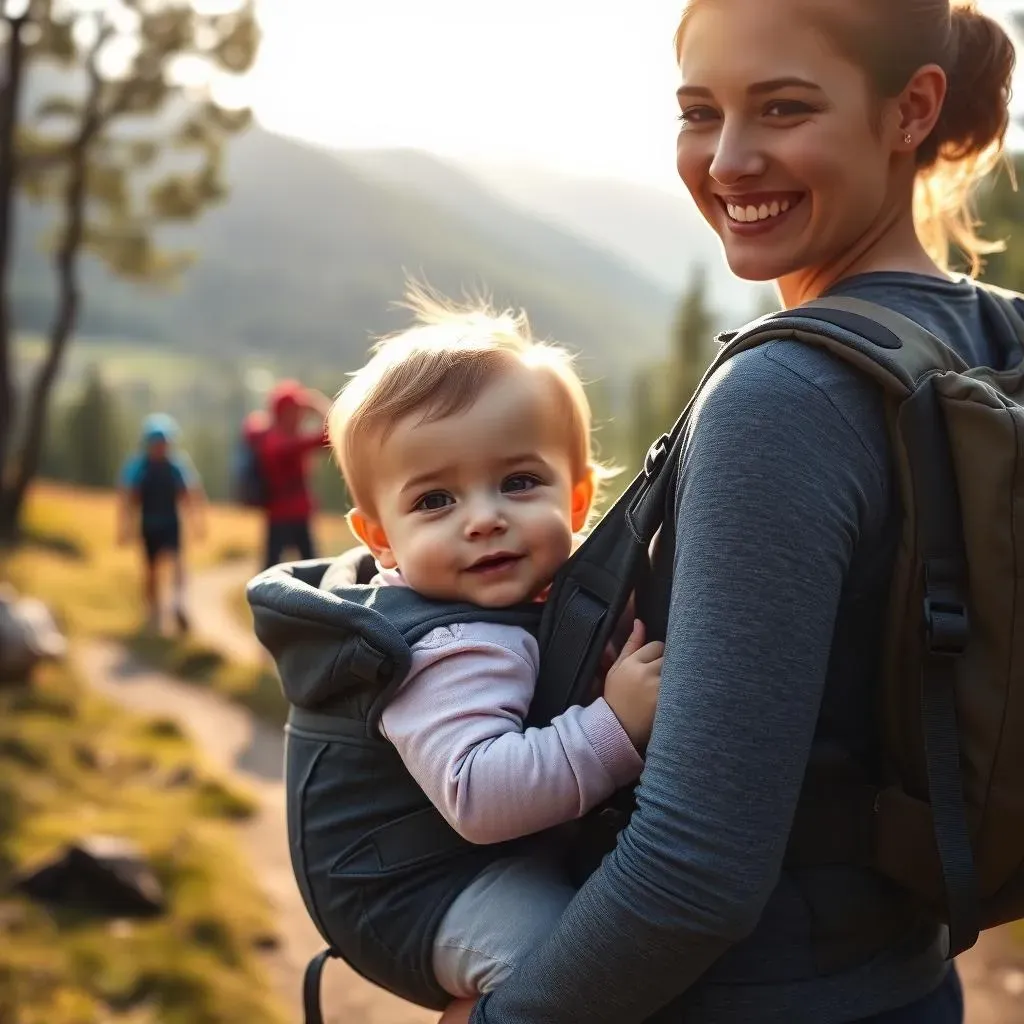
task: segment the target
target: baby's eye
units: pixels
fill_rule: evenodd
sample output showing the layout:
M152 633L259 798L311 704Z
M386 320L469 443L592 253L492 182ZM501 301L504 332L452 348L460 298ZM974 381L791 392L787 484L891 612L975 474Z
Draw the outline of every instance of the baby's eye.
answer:
M503 490L507 492L518 492L527 491L539 486L540 482L536 477L530 474L515 474L506 478L503 482Z
M446 507L454 502L451 496L445 492L431 492L422 496L414 506L414 510L421 511L436 511Z

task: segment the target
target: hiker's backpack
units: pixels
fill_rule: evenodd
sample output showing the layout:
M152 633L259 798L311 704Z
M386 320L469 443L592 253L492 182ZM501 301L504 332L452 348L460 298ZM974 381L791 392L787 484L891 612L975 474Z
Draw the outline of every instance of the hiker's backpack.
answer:
M289 840L293 872L308 911L331 951L310 964L304 998L307 1024L320 1024L319 976L327 955L340 957L366 978L408 1000L441 1011L452 998L438 985L433 970L433 941L439 923L454 899L486 866L501 858L528 851L536 838L478 846L466 841L453 829L415 783L392 744L379 731L381 713L403 683L411 667L411 647L438 626L471 621L516 625L536 634L542 608L535 603L502 609L433 601L408 588L361 585L359 560L307 561L269 569L250 582L247 593L259 639L274 656L292 699L286 732L285 778Z
M542 725L571 705L588 701L601 656L633 591L650 639L664 637L667 622L676 478L685 432L699 392L718 368L735 354L769 341L789 339L824 349L875 379L885 395L889 435L902 503L902 523L891 586L879 715L887 779L882 784L845 789L807 778L792 830L787 860L801 865L862 864L915 892L924 910L949 926L951 957L974 943L979 930L1024 917L1024 587L1018 600L1018 580L1024 579L1024 319L1009 297L988 288L979 292L990 338L1015 354L1004 371L968 367L955 351L903 315L862 300L834 297L766 316L720 338L723 346L677 424L651 446L642 470L555 577L539 624L540 673L527 724ZM587 816L606 844L629 818L628 794ZM306 1023L320 1024L318 982L326 959L346 952L328 948L310 963L305 982ZM435 855L444 842L424 829L409 848L425 856ZM428 1005L410 994L420 980L411 969L407 978L384 986ZM432 893L405 889L402 897L428 907ZM291 805L289 829L294 842L305 826ZM311 749L325 751L338 739L325 731ZM373 788L373 799L387 800L390 782ZM336 642L318 655L325 663L340 652Z
M232 460L233 495L236 502L249 507L262 508L267 504L269 492L261 461L260 446L266 432L243 429L236 439Z

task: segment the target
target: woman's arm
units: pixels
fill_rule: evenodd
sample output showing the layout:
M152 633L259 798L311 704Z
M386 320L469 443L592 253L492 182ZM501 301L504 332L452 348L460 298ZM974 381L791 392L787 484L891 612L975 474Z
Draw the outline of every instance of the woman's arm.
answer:
M817 720L841 590L863 519L884 493L884 474L860 428L885 430L876 393L863 381L822 354L785 342L743 354L719 372L700 403L682 461L677 507L678 538L660 699L634 815L617 846L568 907L553 935L506 983L480 1001L472 1018L474 1024L570 1024L638 1024L695 983L723 952L754 929L777 880Z

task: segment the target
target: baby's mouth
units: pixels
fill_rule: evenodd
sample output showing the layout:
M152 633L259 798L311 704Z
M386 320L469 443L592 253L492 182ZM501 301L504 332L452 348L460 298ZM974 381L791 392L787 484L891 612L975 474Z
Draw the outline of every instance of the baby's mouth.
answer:
M477 574L485 574L499 572L512 566L522 559L522 555L506 552L499 552L491 555L484 556L472 564L467 571Z

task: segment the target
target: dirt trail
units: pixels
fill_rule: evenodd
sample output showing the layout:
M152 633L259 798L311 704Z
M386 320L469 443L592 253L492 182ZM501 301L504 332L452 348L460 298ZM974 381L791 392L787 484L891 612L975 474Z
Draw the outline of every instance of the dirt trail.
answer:
M322 948L322 942L308 918L293 879L288 855L282 774L283 737L280 729L255 721L247 712L212 693L136 664L124 650L115 645L93 643L76 652L84 674L98 690L119 703L145 713L171 717L181 723L213 766L243 781L259 797L260 812L242 829L253 869L277 912L281 949L271 958L274 980L287 1005L294 1008L296 1022L301 1019L299 1000L301 977L307 960ZM966 1024L1024 1024L1024 947L1004 929L985 933L976 947L957 960L967 995ZM237 561L197 574L189 591L195 634L236 660L260 660L262 650L230 604L232 596L255 569ZM428 1024L438 1017L378 990L339 963L328 965L324 987L325 1024Z
M94 642L75 651L82 674L98 692L135 711L172 718L185 728L211 765L245 784L259 799L259 812L242 827L242 838L253 870L276 911L280 948L267 959L274 983L297 1023L301 1019L300 998L302 973L309 958L320 950L324 944L309 920L292 876L288 853L282 772L283 742L281 731L254 721L246 711L202 689L140 666L120 646ZM429 1013L396 998L360 978L341 964L331 963L326 970L323 994L325 1024L424 1024L437 1021L437 1014Z
M188 594L192 631L197 638L222 652L229 659L242 662L258 662L265 659L265 652L251 631L242 623L236 604L244 583L258 572L258 566L248 561L233 560L204 570L193 579Z

